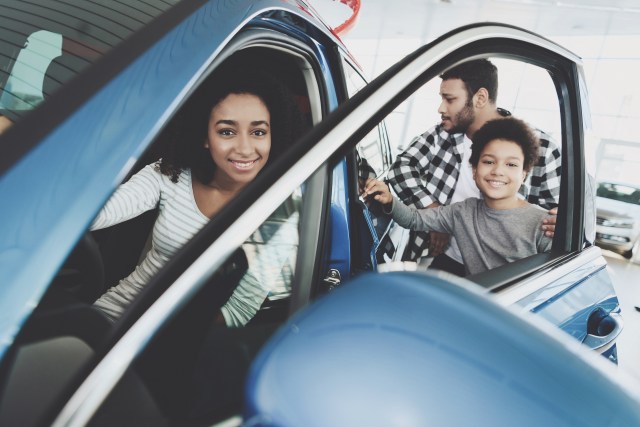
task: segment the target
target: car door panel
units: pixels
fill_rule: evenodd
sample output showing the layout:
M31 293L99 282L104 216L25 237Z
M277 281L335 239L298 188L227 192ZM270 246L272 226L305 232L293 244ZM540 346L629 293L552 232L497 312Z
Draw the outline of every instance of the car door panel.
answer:
M601 353L609 351L621 330L622 321L617 315L620 311L618 300L606 267L606 262L597 247L591 247L578 256L569 260L563 265L555 267L549 274L523 281L506 292L496 294L497 300L506 305L515 305L533 313L555 325L579 341L587 343L591 348ZM612 321L611 328L600 330L596 324L602 321Z

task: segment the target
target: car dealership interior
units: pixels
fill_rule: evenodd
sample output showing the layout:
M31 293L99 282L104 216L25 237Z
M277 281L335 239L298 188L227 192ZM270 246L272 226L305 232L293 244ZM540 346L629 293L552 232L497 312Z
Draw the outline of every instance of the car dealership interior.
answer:
M338 30L342 39L371 79L420 46L457 27L476 22L500 22L515 25L539 34L568 48L582 58L589 90L594 142L592 152L598 183L628 184L627 193L640 188L640 127L636 126L640 118L640 86L634 83L640 73L640 4L633 0L426 0L422 1L406 0L391 1L381 0L312 0L312 4L330 26ZM603 249L621 304L625 328L618 342L620 367L640 379L640 311L635 309L640 306L640 256L637 245L640 237L639 191L635 192L634 201L625 203L604 198L600 189L597 196L598 211L598 243ZM414 102L396 114L388 124L391 141L398 147L408 144L411 139L437 122L438 93L432 93L424 103ZM603 231L608 221L623 223ZM631 249L617 247L621 240ZM516 79L526 78L523 73L512 77ZM622 237L615 235L616 231L624 233ZM608 202L618 205L603 207Z

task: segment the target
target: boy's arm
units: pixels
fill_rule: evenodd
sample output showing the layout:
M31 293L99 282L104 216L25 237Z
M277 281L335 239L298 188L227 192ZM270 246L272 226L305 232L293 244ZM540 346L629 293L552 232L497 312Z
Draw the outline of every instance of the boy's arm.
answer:
M448 233L453 233L453 215L456 204L448 206L442 206L426 209L417 209L412 206L407 206L395 199L390 206L384 208L391 214L393 220L401 226L401 227L419 231L434 231Z
M540 141L540 146L539 150L540 154L538 161L531 171L530 190L527 198L529 203L537 205L547 209L551 209L558 206L559 200L561 173L561 154L559 149L553 139L544 132L537 130L537 135Z
M374 200L382 204L384 212L391 215L393 220L402 227L422 231L435 231L451 233L453 228L453 213L455 209L450 206L442 206L425 209L419 209L405 205L393 197L387 184L381 181L374 179L369 179L365 184L363 193L361 195L364 199Z

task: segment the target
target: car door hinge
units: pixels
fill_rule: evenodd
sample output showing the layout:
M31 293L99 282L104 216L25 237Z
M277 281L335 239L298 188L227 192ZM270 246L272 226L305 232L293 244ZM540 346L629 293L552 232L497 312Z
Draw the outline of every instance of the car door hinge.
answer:
M327 274L322 283L324 288L324 292L329 292L341 284L341 277L340 272L336 269L330 269Z

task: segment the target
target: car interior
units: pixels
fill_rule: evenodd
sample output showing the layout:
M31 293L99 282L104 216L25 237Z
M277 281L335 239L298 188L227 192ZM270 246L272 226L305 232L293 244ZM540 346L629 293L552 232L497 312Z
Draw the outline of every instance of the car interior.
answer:
M274 251L269 242L282 245L282 238L277 239L278 230L287 229L304 234L305 211L309 209L303 193L312 188L299 188L252 236L200 289L198 296L178 315L131 368L95 417L91 425L139 425L153 419L155 425L190 425L237 413L241 409L243 380L250 362L262 344L289 315L293 270L280 271L271 278L272 291L254 318L243 328L226 328L214 325L215 308L222 306L245 275L252 260ZM168 285L154 287L152 282L121 320L113 324L90 304L108 288L131 272L143 255L158 211L152 210L129 221L104 229L85 233L79 241L22 330L3 365L1 395L13 398L3 399L0 409L0 420L21 420L20 425L35 425L53 415L66 390L71 390L110 347ZM236 53L224 56L224 62L246 67L263 66L289 86L302 113L305 128L320 119L321 98L314 70L301 53L283 48L276 43L256 42L258 34L240 34L229 50ZM127 179L147 164L156 161L175 135L175 130L180 114L189 114L187 101L130 171ZM57 371L58 375L50 379L36 398L45 404L35 410L23 408L25 397L41 380L42 369ZM298 252L298 241L286 242L294 252ZM201 369L208 370L216 372L205 372L209 380L204 384ZM33 368L34 362L40 366L39 370ZM122 412L122 403L129 409Z

